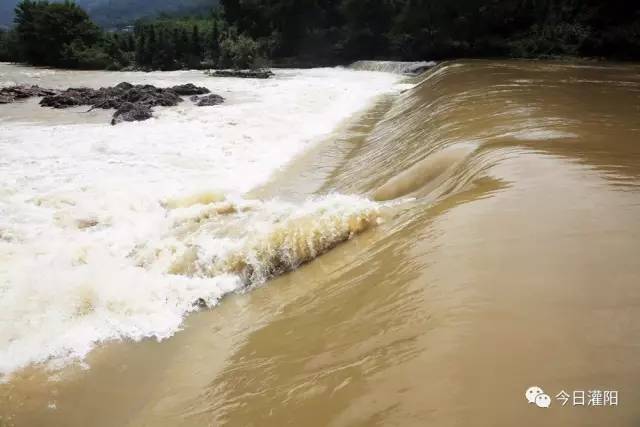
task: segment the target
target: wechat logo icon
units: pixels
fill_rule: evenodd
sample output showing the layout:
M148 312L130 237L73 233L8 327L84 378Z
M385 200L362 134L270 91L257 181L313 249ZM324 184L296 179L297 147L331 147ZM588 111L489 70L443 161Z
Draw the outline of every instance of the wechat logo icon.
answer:
M551 404L551 400L549 395L545 394L541 387L536 386L532 386L527 389L525 393L525 397L529 404L534 404L538 407L543 408L548 408Z

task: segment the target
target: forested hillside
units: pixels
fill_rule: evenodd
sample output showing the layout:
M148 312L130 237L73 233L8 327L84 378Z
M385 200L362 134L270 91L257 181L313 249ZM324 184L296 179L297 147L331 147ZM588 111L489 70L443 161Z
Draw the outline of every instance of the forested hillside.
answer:
M618 0L294 0L222 0L227 20L255 39L269 39L276 48L274 56L292 56L309 55L350 59L363 58L432 59L468 56L502 56L533 57L562 55L573 56L597 56L623 58L640 58L640 1Z
M154 17L162 13L177 15L183 15L201 14L209 12L218 2L217 0L76 0L76 3L86 11L96 24L106 28L117 27L132 23L140 18ZM0 0L0 25L8 26L13 23L14 15L14 9L20 0Z
M220 0L219 7L216 0L176 0L165 2L149 0L79 0L90 12L106 8L100 19L112 20L159 10L161 4L164 12L179 11L182 16L169 14L137 22L133 33L100 30L78 4L24 0L19 4L17 24L11 32L0 31L0 61L25 61L32 64L77 68L134 68L170 70L183 68L228 67L250 67L272 63L291 66L313 66L338 64L360 59L418 60L469 57L507 57L530 58L568 57L610 58L625 60L640 59L640 1L616 0L291 0Z

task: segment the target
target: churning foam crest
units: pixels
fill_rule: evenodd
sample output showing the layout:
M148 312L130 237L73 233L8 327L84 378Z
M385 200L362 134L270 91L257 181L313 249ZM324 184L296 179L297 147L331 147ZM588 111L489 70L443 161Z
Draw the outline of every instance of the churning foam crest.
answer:
M150 336L162 339L170 336L179 328L184 315L196 309L197 301L213 307L227 293L262 283L269 278L292 270L380 222L379 204L357 196L329 195L299 204L271 201L235 199L194 195L166 208L166 216L156 236L136 245L125 255L115 248L84 235L101 233L97 225L88 230L78 227L74 239L63 242L54 238L48 245L29 244L14 250L3 248L2 257L13 266L5 278L0 308L5 326L0 331L0 373L6 374L30 363L59 359L83 358L98 341L125 338L139 339Z
M166 234L156 240L136 249L133 255L138 265L145 268L175 275L204 278L226 275L238 276L244 286L262 283L273 276L290 271L322 254L336 245L362 232L381 221L378 204L356 196L331 195L320 198L309 200L300 205L274 201L227 200L175 210L171 213L172 223Z
M368 105L375 96L397 90L398 76L338 69L280 70L268 81L210 78L195 72L155 73L124 73L51 71L44 81L31 75L29 69L0 63L0 86L9 81L55 87L112 85L123 80L166 86L192 81L226 97L225 105L203 109L186 102L172 109L159 109L154 120L115 126L81 121L72 125L38 121L35 113L28 123L1 117L0 196L0 375L5 375L33 363L83 358L98 342L115 339L167 338L177 331L197 300L213 307L224 295L293 269L377 222L377 204L355 197L334 195L297 204L274 201L243 200L241 195L268 179L275 170L333 130L343 120Z

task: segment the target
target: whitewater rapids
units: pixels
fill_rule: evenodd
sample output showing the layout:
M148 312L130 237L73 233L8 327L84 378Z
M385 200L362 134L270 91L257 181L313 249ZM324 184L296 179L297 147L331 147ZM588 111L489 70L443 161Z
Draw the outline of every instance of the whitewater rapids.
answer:
M112 127L83 110L53 111L40 109L34 101L0 108L0 374L5 377L32 363L46 362L56 366L85 356L99 342L116 339L168 338L178 330L185 315L196 308L196 300L213 307L225 294L264 282L269 277L291 270L380 221L379 205L363 197L334 194L295 203L273 200L248 200L244 195L301 152L328 136L341 122L369 105L377 96L402 90L398 75L340 69L282 70L271 81L208 78L197 72L139 73L75 72L30 69L0 63L0 85L27 84L64 88L74 86L100 87L123 81L167 86L190 81L226 97L227 104L210 108L195 108L188 101L172 109L158 109L156 119Z

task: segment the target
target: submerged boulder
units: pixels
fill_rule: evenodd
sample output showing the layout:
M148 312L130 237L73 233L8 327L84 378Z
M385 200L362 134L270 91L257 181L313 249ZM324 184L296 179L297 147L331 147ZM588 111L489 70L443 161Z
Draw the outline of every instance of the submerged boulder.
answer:
M141 104L137 104L126 102L120 106L114 114L111 123L113 126L124 121L128 122L135 121L141 121L146 120L152 117L152 112L151 107L146 105Z
M213 106L221 104L224 102L224 98L222 96L215 94L212 94L201 97L192 97L191 99L196 105L201 107L204 106Z
M198 87L191 83L186 84L174 86L170 89L179 95L184 96L197 95L201 95L210 93L210 90L204 87Z

